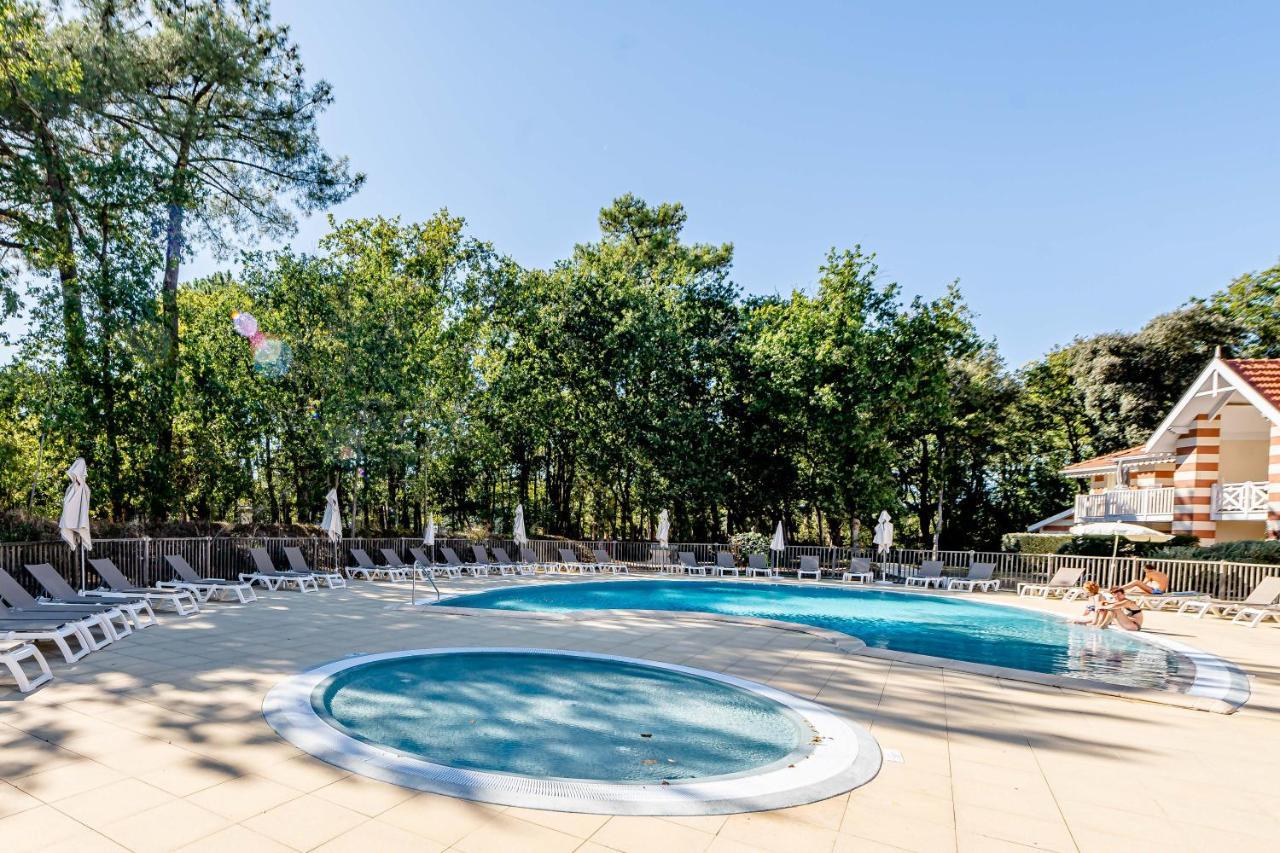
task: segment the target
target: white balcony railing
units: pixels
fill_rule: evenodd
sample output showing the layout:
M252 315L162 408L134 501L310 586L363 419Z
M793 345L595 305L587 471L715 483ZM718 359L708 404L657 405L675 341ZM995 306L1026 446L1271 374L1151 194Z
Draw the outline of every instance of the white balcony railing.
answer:
M1212 512L1215 518L1253 520L1266 518L1268 503L1268 484L1264 482L1221 483L1213 485L1211 506Z
M1095 494L1076 496L1076 516L1078 520L1171 520L1174 506L1174 489L1170 487L1144 489L1117 489Z

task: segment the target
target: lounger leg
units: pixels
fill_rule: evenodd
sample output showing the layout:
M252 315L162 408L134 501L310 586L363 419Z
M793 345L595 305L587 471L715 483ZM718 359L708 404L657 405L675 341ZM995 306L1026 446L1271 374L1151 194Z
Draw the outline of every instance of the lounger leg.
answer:
M90 643L86 638L84 630L79 626L72 626L65 632L60 632L53 635L49 638L60 651L67 663L75 663L89 654L92 650ZM80 647L80 652L74 652L67 641L68 637L75 637Z
M27 693L39 686L52 680L52 674L42 653L32 644L27 644L1 658L0 658L10 671L21 693ZM29 677L22 665L22 661L28 658L32 659L40 670L40 674L34 678Z

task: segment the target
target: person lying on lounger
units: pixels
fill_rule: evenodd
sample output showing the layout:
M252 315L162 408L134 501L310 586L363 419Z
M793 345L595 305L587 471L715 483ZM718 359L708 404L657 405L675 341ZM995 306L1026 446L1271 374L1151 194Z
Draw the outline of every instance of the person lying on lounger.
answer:
M1125 591L1136 589L1144 594L1153 595L1161 595L1167 593L1170 588L1169 576L1164 572L1157 569L1150 563L1143 566L1144 574L1143 578L1126 583L1122 587Z
M1124 586L1117 586L1110 589L1112 601L1104 604L1099 604L1098 609L1102 616L1097 627L1108 627L1113 624L1126 631L1140 631L1143 624L1143 612L1137 603L1126 597Z

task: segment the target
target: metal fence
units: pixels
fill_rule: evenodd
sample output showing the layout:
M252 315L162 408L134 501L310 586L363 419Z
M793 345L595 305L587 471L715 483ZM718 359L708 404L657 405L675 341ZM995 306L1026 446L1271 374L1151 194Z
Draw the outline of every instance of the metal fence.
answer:
M864 549L812 546L790 546L784 551L770 554L770 562L784 572L795 570L801 556L814 556L825 571L838 576L854 557L872 558L878 564L895 566L895 573L909 574L925 560L942 560L945 575L963 575L971 563L994 563L996 576L1007 589L1021 582L1045 582L1061 568L1083 568L1083 580L1095 580L1105 587L1140 576L1143 565L1150 563L1170 575L1172 590L1197 592L1225 599L1245 597L1265 576L1280 575L1280 566L1245 563L988 552L893 549L883 556ZM278 567L286 567L284 547L298 547L311 567L328 569L351 565L350 548L364 548L376 562L382 562L381 548L392 549L401 559L410 560L409 548L423 545L420 538L355 538L333 543L326 539L309 537L200 537L178 538L103 539L95 541L89 558L110 558L132 582L145 586L172 577L163 557L173 554L181 555L202 575L231 579L253 569L250 548L265 548ZM638 571L657 570L678 561L679 552L690 552L699 563L714 563L717 552L732 550L723 543L672 543L664 549L649 542L600 540L531 540L527 545L541 562L559 561L558 548L572 548L581 560L590 561L595 548ZM74 584L81 583L81 557L60 541L17 543L0 543L0 565L35 592L34 581L22 568L25 564L49 563ZM502 547L514 558L520 551L513 540L500 538L481 540L437 538L434 557L441 560L440 547L452 547L465 562L471 558L471 546ZM87 560L83 567L85 583L92 588L100 582Z

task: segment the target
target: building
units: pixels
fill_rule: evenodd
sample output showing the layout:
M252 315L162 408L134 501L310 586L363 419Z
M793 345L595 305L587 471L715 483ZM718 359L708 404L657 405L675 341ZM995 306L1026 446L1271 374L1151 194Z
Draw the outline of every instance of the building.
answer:
M1062 475L1087 482L1087 490L1076 496L1075 506L1028 528L1032 532L1059 532L1072 523L1103 521L1129 521L1173 533L1197 536L1203 545L1226 541L1280 538L1280 359L1225 359L1215 356L1144 444L1077 463L1062 469Z

